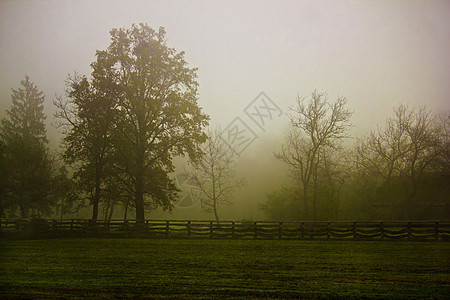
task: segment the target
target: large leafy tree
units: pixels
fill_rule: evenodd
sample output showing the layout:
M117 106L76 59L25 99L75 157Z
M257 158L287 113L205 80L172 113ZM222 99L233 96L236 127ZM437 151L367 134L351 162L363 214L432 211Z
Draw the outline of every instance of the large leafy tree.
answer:
M14 210L19 208L22 217L27 217L30 213L39 214L48 214L53 201L51 195L52 161L47 148L48 141L46 137L45 118L43 111L44 95L30 80L28 76L21 83L17 90L12 89L12 104L10 110L7 110L7 117L2 122L2 127L0 131L0 136L4 144L4 162L6 173L6 189L10 208Z
M57 108L56 116L58 121L57 126L63 129L64 134L63 145L64 150L63 157L66 163L73 167L78 190L82 196L92 207L92 220L97 220L99 211L99 205L105 198L108 179L112 174L111 164L112 141L115 132L116 102L113 91L109 90L107 95L104 87L101 91L97 81L91 82L85 77L73 76L68 79L67 98L58 97L54 102Z
M207 126L209 118L201 110L197 103L197 92L196 69L189 68L184 58L184 52L178 52L166 45L165 31L162 27L157 31L141 23L130 28L112 29L111 34L111 44L105 51L97 51L97 60L92 64L93 70L92 75L94 81L105 95L116 100L118 117L116 127L118 131L115 140L115 168L121 173L118 177L133 195L136 212L136 219L143 221L146 203L149 207L160 206L171 209L176 192L176 187L168 177L168 173L174 170L172 158L177 155L188 155L193 158L201 153L198 145L207 139L202 129Z

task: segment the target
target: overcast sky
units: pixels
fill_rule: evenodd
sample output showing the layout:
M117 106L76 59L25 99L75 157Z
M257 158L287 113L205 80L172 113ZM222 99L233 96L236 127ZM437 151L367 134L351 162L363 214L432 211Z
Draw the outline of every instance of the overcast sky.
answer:
M26 74L46 93L48 112L55 93L62 95L67 74L76 71L82 74L90 74L90 64L95 58L95 51L106 48L109 43L109 31L116 27L128 27L133 23L145 22L154 28L161 26L166 27L169 46L186 52L186 58L192 67L198 67L200 103L218 124L226 123L242 110L260 91L264 91L284 109L292 105L297 94L306 95L315 89L328 92L330 98L344 95L355 112L354 121L358 126L369 127L385 117L395 104L404 101L413 105L426 104L435 109L449 109L450 49L450 1L134 1L0 1L0 103L2 108L9 108L11 87L16 87Z
M225 126L237 116L242 116L244 108L263 90L284 111L293 104L297 95L308 95L315 89L326 92L332 100L339 96L346 96L354 113L352 120L355 125L354 133L361 134L382 122L395 105L403 101L412 105L426 104L435 111L450 110L450 1L92 1L0 1L0 117L10 105L10 93L27 74L46 95L46 111L50 120L53 109L52 102L55 94L63 94L66 75L72 72L90 75L90 64L95 58L95 51L105 49L109 44L109 32L112 28L127 27L134 23L146 23L155 29L160 26L166 27L168 45L186 53L186 59L192 67L198 67L199 103L211 117L213 123ZM283 135L287 122L285 118L279 118L264 132L259 132L262 141L276 140ZM280 146L274 143L274 150ZM49 134L55 133L50 127Z

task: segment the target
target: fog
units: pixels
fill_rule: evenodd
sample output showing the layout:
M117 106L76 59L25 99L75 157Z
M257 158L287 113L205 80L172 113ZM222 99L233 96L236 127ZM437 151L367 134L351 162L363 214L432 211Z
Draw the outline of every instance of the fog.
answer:
M189 66L198 68L199 104L211 118L210 125L225 128L238 116L255 132L257 138L237 158L237 176L246 179L248 185L233 196L233 205L220 207L221 219L252 220L265 219L260 205L266 201L267 195L283 185L294 182L287 167L274 157L289 129L289 120L285 114L295 102L298 95L309 96L314 89L327 93L330 101L342 96L348 98L348 107L353 111L351 137L362 136L383 123L394 107L403 102L413 106L426 105L435 112L448 112L450 108L450 89L448 83L450 76L450 20L448 16L450 5L448 1L167 1L10 1L0 0L0 118L4 118L11 103L11 88L16 88L26 74L46 95L47 131L52 149L57 149L61 136L52 125L55 108L52 102L57 95L64 95L67 75L76 73L89 75L96 51L106 49L110 42L109 32L112 28L129 27L134 23L146 23L155 30L161 25L167 30L167 44L179 51L184 51ZM248 118L243 110L263 91L283 111L282 115L269 121L263 130ZM199 202L189 208L176 208L171 212L154 211L150 214L150 218L171 219L210 219L211 215L202 210ZM173 177L182 172L186 161L178 157ZM115 216L121 217L119 210Z

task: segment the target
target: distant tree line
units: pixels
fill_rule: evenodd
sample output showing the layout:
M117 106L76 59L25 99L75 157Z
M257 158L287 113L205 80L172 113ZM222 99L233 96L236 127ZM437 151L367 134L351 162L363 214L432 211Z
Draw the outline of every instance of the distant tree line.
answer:
M58 153L50 152L45 125L44 95L27 76L18 88L12 90L12 104L0 126L0 217L63 216L84 207L92 208L92 220L111 219L116 207L122 207L124 220L134 211L136 220L144 221L146 213L160 207L165 210L173 209L179 191L169 174L174 171L173 157L186 156L191 160L186 172L199 188L202 206L219 220L218 206L230 203L234 193L245 185L244 179L236 179L234 159L229 156L229 148L220 137L220 129L206 131L210 119L198 105L196 68L189 68L183 53L167 46L164 28L157 31L143 24L111 31L111 42L107 50L97 51L90 77L76 74L68 76L65 94L54 99L56 110L54 125L64 134ZM348 146L351 113L344 96L331 103L325 93L314 91L310 97L299 97L289 113L291 128L275 157L289 166L295 184L284 186L270 194L262 207L269 220L307 220L432 218L449 213L449 115L435 115L425 107L412 108L405 105L398 106L383 126L358 139L354 147Z
M356 139L356 145L352 148L342 142L349 137L348 131L351 126L349 120L351 113L346 107L346 98L340 98L334 103L329 102L326 94L315 91L309 98L298 98L296 105L290 109L291 131L286 137L280 151L274 155L289 166L294 180L297 184L286 186L268 196L267 200L262 206L269 219L278 220L398 219L416 219L439 218L448 219L450 204L450 161L449 134L450 116L434 114L424 106L413 108L403 104L396 107L392 115L387 118L385 125L370 132L367 136Z

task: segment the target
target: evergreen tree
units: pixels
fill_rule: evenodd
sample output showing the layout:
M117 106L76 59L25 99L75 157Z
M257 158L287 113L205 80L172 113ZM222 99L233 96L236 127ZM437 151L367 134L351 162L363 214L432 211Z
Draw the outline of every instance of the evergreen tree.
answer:
M8 206L6 194L7 176L6 169L5 148L5 146L2 140L0 138L0 218L5 217L5 213Z
M26 217L32 214L49 214L52 203L51 195L52 161L48 152L48 143L44 121L46 117L43 112L45 96L30 80L28 76L21 83L17 90L12 89L12 104L10 110L7 110L7 117L2 122L0 137L4 144L4 161L7 179L5 189L8 196L6 202L12 210L19 209L22 217Z

